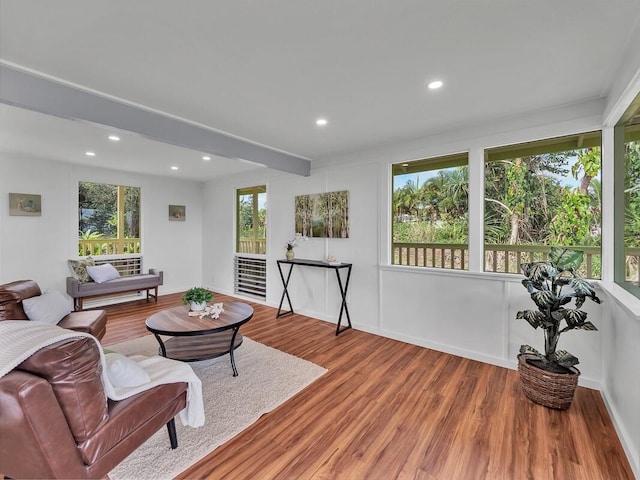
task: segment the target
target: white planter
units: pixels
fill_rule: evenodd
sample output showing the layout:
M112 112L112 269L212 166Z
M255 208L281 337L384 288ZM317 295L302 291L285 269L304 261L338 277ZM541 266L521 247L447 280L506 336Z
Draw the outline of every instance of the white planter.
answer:
M207 302L197 303L191 302L190 305L190 310L193 311L202 311L206 308L207 304Z

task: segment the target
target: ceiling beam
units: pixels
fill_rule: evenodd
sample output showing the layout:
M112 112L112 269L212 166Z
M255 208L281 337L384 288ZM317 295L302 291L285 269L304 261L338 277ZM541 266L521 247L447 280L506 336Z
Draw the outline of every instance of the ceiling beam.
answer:
M249 161L277 170L303 176L309 176L311 163L308 159L280 151L236 137L206 128L183 120L128 104L40 76L0 64L0 102L22 108L63 118L95 124L133 133L148 139L182 147L204 153Z

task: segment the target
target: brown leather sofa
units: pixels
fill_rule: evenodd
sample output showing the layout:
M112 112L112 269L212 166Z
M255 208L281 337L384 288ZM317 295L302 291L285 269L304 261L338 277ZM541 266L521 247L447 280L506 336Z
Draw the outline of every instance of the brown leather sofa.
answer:
M157 386L147 391L118 402L107 400L101 380L102 366L97 344L92 339L84 337L61 341L40 350L9 373L0 379L0 472L12 478L102 478L166 423L173 449L177 447L174 416L185 407L187 383L182 382Z
M28 320L22 305L22 300L36 296L41 295L41 290L37 283L32 280L20 280L5 284L0 285L0 320ZM100 339L106 334L107 315L105 310L89 310L80 312L72 312L63 318L58 324L62 328L88 333Z

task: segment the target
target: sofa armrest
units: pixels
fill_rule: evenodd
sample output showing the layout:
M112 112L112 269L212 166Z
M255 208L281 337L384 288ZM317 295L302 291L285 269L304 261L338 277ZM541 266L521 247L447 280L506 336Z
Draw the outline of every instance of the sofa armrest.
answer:
M67 294L69 295L73 298L78 298L80 295L79 289L80 285L80 283L76 278L72 277L67 277L66 280L66 284Z
M3 473L13 478L35 478L34 473L40 478L82 478L87 474L80 468L83 464L74 439L70 431L64 415L48 382L42 378L19 370L15 370L0 379L0 409L3 413L0 417L0 430L2 434L0 441L0 463Z
M159 277L159 285L163 285L163 272L162 270L154 269L149 269L149 273L154 275L158 275Z

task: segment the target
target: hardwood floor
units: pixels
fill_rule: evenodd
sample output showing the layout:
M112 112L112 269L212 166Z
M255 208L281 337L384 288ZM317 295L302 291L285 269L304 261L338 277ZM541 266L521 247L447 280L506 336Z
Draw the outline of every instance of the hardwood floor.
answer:
M238 479L516 479L625 480L634 478L599 391L578 387L573 405L567 411L556 411L531 403L519 390L517 372L446 354L351 329L335 337L335 325L299 315L275 319L275 309L248 301L255 309L254 318L241 328L242 334L254 340L313 362L328 369L324 376L180 475L179 478ZM161 296L157 305L143 300L107 307L109 318L107 332L102 343L108 345L147 334L143 321L153 312L180 304L180 294ZM217 294L214 301L238 300Z

